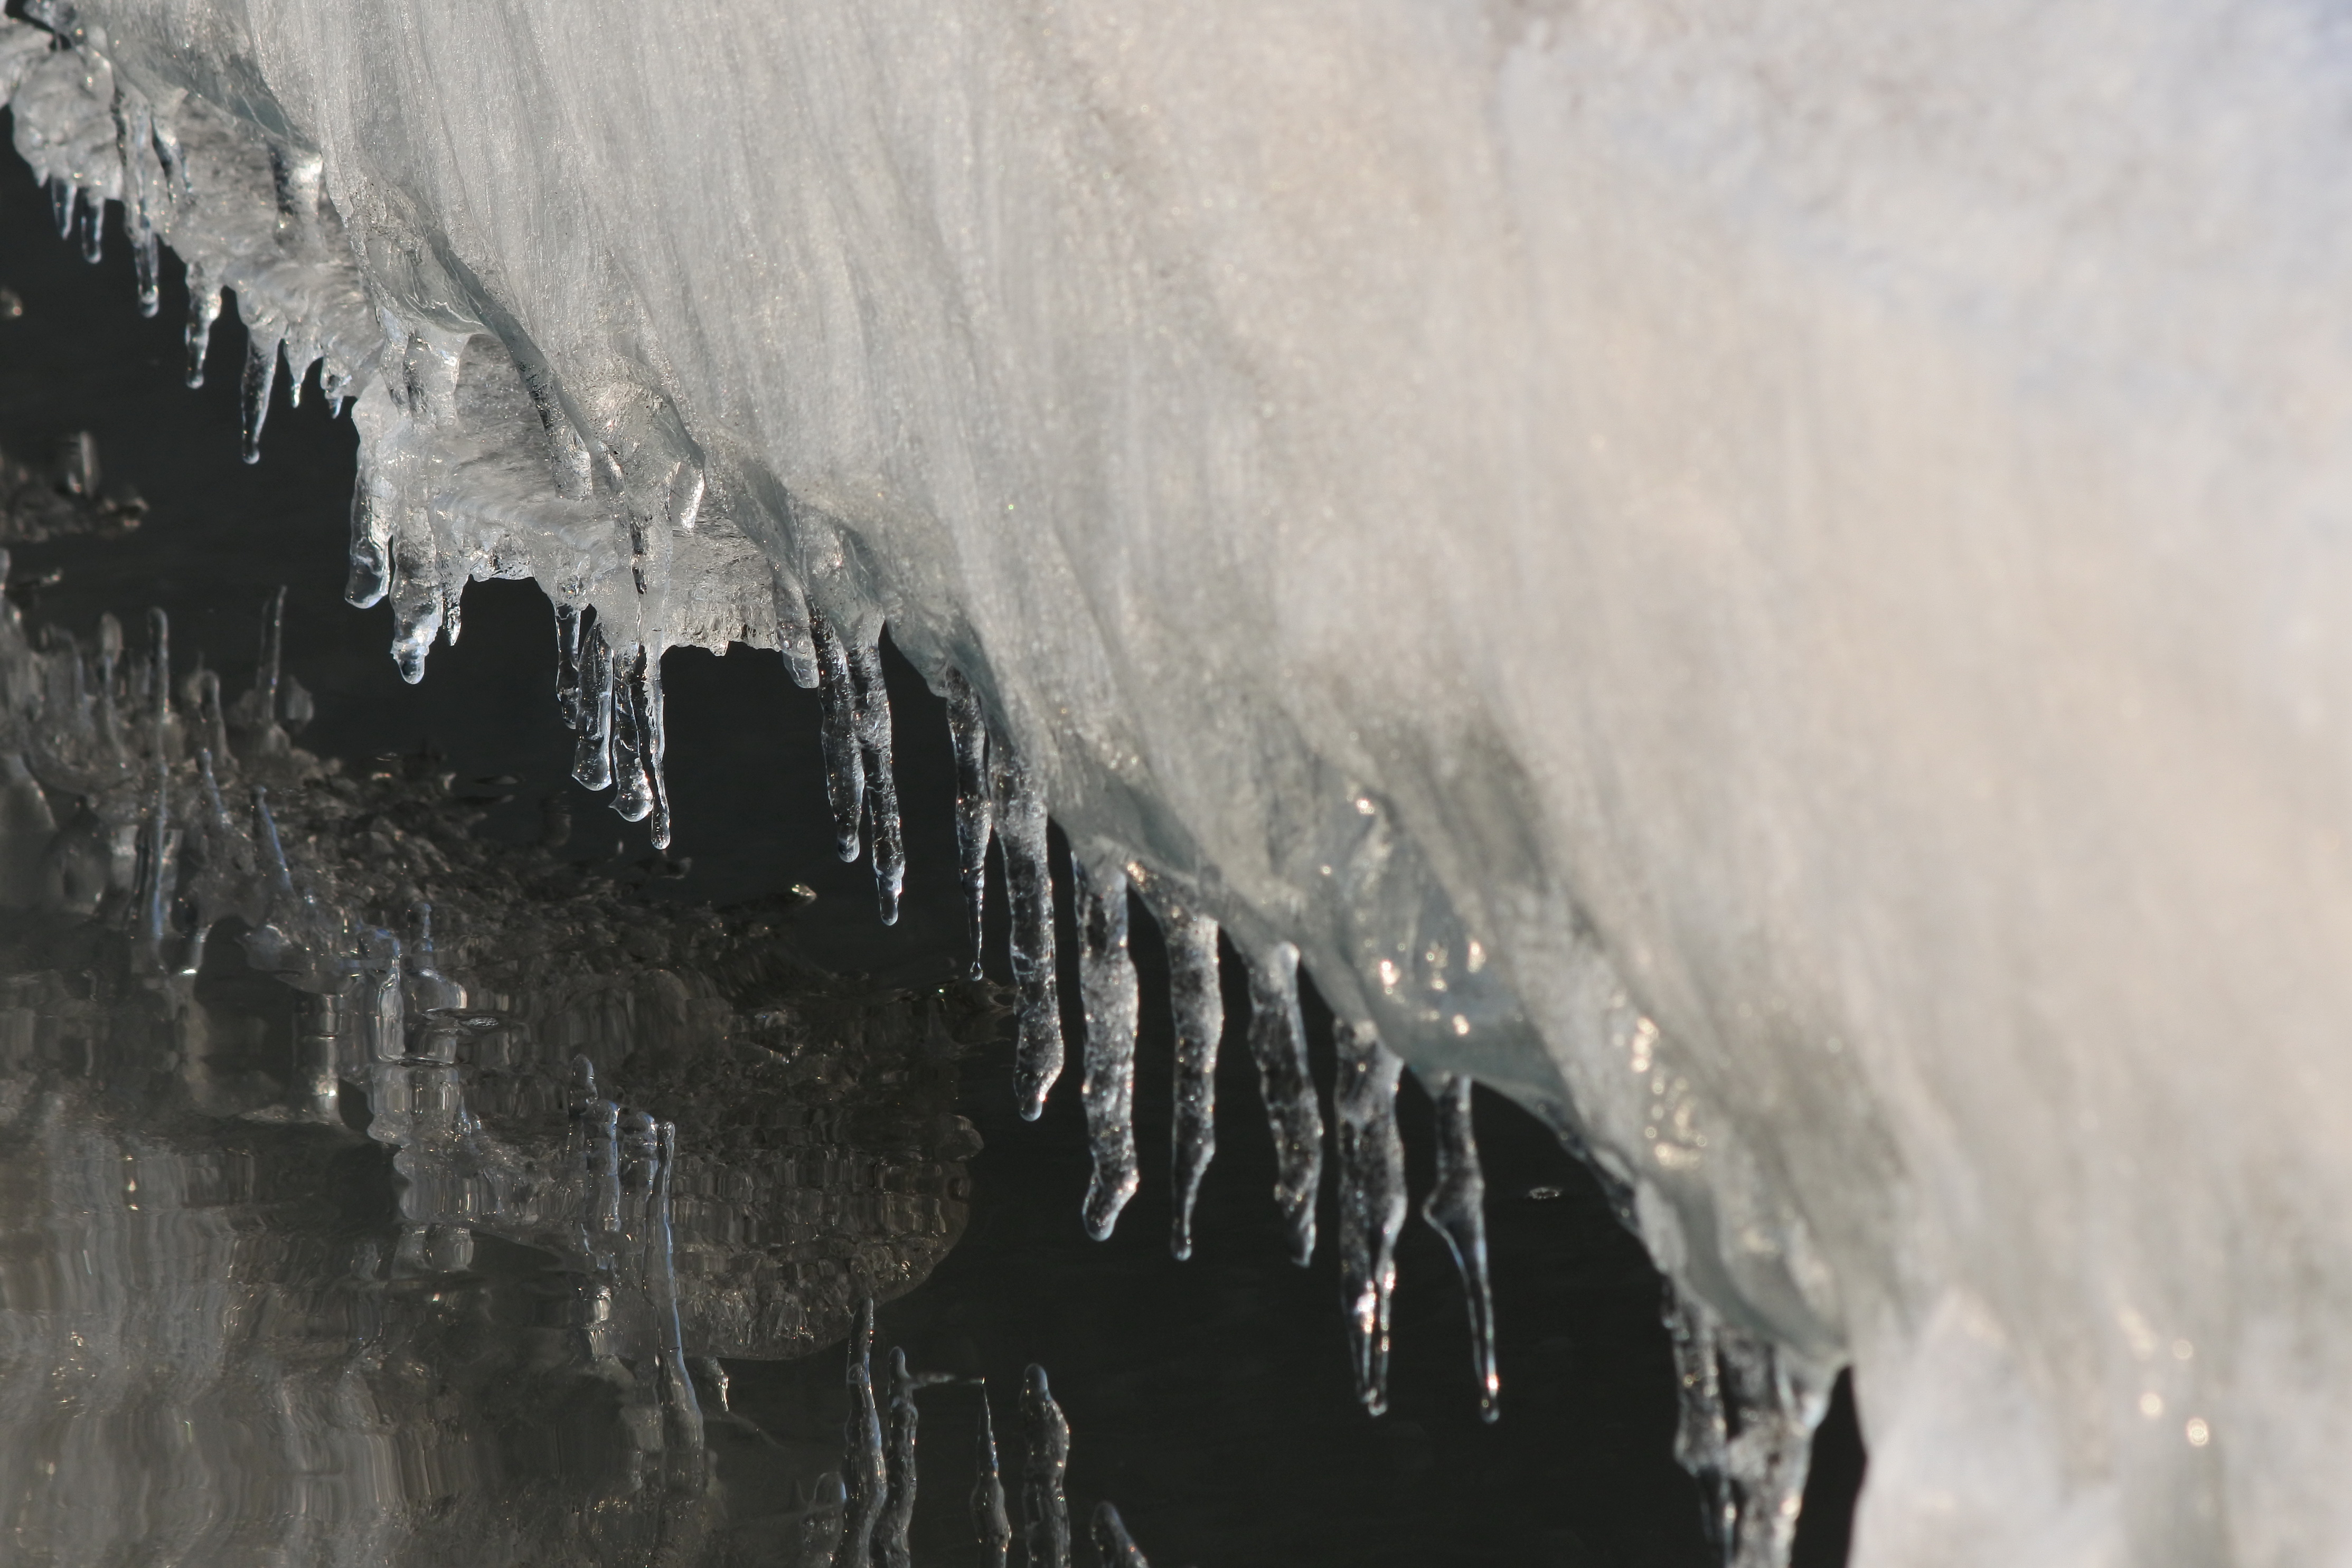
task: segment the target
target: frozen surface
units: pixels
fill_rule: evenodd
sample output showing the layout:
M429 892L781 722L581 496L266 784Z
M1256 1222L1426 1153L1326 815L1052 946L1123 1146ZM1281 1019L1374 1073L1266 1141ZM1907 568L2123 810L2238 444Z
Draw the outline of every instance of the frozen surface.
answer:
M306 0L98 0L69 55L22 25L0 31L20 151L81 195L120 201L353 406L363 444L353 596L393 600L404 669L455 632L467 576L530 575L600 629L625 804L660 809L659 651L681 643L771 647L819 681L818 618L847 662L881 625L934 679L968 678L990 725L999 831L1039 896L1047 807L1097 864L1135 862L1255 956L1294 943L1322 994L1423 1073L1472 1072L1548 1113L1603 1167L1685 1298L1699 1458L1737 1494L1774 1498L1828 1369L1850 1358L1874 1460L1855 1542L1861 1562L2326 1562L2345 1551L2352 1211L2347 594L2347 49L2336 18L2289 0L1980 6L1706 4L954 7L859 4L372 7ZM845 783L878 738L851 679L831 741ZM864 822L888 902L887 813L860 794ZM1060 1066L1059 1036L1030 1035L1036 1093Z

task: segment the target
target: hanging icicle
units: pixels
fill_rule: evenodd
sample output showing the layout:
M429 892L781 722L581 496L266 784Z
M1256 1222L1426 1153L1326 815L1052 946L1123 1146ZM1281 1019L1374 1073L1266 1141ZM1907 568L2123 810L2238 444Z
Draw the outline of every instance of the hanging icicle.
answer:
M1022 1494L1023 1532L1030 1568L1071 1568L1071 1530L1065 1486L1070 1450L1070 1426L1051 1394L1044 1367L1032 1364L1027 1369L1022 1402L1025 1444Z
M1175 1042L1172 1146L1173 1207L1170 1250L1178 1260L1189 1260L1192 1249L1192 1219L1201 1183L1215 1152L1215 1075L1225 1016L1218 958L1219 925L1192 909L1160 878L1138 873L1137 884L1161 931L1167 954Z
M981 978L987 855L992 833L993 805L989 784L987 735L983 707L975 690L961 672L950 667L944 680L956 780L955 822L959 881L965 906L971 952L970 977Z
M1297 993L1297 948L1286 942L1277 942L1251 971L1252 1013L1249 1040L1276 1146L1277 1174L1274 1195L1289 1237L1293 1261L1303 1267L1310 1261L1316 1243L1315 1207L1322 1172L1324 1127L1309 1066Z
M1036 1121L1065 1061L1058 999L1046 811L1024 768L1002 737L992 737L988 751L993 787L996 837L1003 852L1011 916L1010 957L1017 991L1014 1088L1016 1107L1024 1120Z
M857 859L866 781L857 723L855 688L847 653L828 616L811 606L810 625L818 666L821 711L821 740L828 799L834 820L836 852L845 862Z
M1339 1249L1342 1291L1358 1396L1373 1416L1387 1409L1391 1307L1396 1278L1394 1247L1407 1214L1403 1146L1397 1124L1395 1098L1403 1063L1382 1045L1370 1023L1351 1020L1334 1027L1337 1073L1334 1100L1339 1169Z
M1137 976L1129 948L1128 879L1115 863L1089 873L1081 858L1073 855L1071 864L1081 944L1078 966L1086 1030L1081 1088L1093 1168L1082 1214L1087 1235L1097 1240L1107 1239L1140 1183L1132 1120L1138 1017Z
M1499 1380L1496 1359L1495 1318L1483 1208L1485 1190L1472 1117L1472 1080L1464 1075L1437 1075L1429 1085L1436 1116L1436 1181L1423 1207L1423 1218L1446 1240L1462 1277L1471 1321L1474 1360L1481 1418L1491 1423L1498 1416Z

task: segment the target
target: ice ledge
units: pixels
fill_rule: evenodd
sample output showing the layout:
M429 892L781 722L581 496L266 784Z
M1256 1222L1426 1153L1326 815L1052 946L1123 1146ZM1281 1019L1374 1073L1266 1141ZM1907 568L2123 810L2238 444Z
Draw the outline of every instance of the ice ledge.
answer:
M1219 13L566 5L470 15L187 2L86 6L125 82L160 111L185 89L307 151L377 329L352 329L373 469L453 530L452 560L611 585L667 548L658 591L595 600L656 646L744 624L794 650L803 601L863 637L878 619L926 669L961 668L1080 843L1114 846L1194 885L1252 951L1289 937L1332 1000L1425 1070L1469 1070L1553 1113L1626 1182L1654 1252L1727 1315L1824 1362L1852 1353L1866 1425L1916 1457L1874 1479L1858 1549L1865 1561L2315 1561L2352 1533L2333 1460L2347 1442L2347 656L2346 188L2336 174L2347 78L2326 22L2285 4L1963 7L1258 8L1244 28ZM520 439L479 459L519 480L439 489L472 361ZM1950 1504L1956 1476L1989 1455L2035 1478L2001 1521ZM702 512L761 552L696 567ZM403 617L418 644L451 598L419 591ZM705 578L723 606L695 632L682 609Z

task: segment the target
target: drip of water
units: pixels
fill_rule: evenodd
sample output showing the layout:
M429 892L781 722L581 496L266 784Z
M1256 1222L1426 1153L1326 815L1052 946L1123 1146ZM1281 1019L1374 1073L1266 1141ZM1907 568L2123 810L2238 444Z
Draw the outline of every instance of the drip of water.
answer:
M1322 1172L1324 1127L1309 1068L1297 991L1297 948L1288 942L1276 942L1250 973L1252 1005L1249 1041L1276 1147L1277 1172L1274 1196L1288 1233L1293 1261L1303 1267L1310 1261L1316 1244L1315 1204Z
M1168 959L1171 1009L1175 1025L1174 1104L1172 1137L1173 1209L1170 1249L1178 1260L1189 1260L1192 1250L1192 1215L1202 1179L1215 1153L1215 1072L1224 1022L1223 997L1219 978L1218 922L1193 909L1161 879L1139 874L1136 883L1162 932Z
M1087 1232L1095 1240L1108 1239L1119 1214L1140 1185L1132 1116L1138 1018L1137 976L1129 950L1128 878L1115 862L1089 871L1081 856L1072 855L1071 868L1080 936L1079 971L1086 1029L1081 1087L1093 1169L1082 1213Z
M1445 1240L1462 1276L1471 1320L1474 1363L1482 1420L1497 1419L1499 1393L1494 1308L1483 1207L1485 1190L1472 1117L1472 1080L1463 1075L1437 1075L1430 1084L1436 1116L1436 1181L1423 1207L1423 1218Z
M987 855L992 833L993 804L989 786L986 725L982 703L964 674L950 666L943 678L956 779L955 821L959 880L965 905L971 957L969 977L981 978Z
M1334 1097L1339 1192L1339 1237L1343 1300L1358 1396L1375 1417L1387 1409L1391 1304L1396 1280L1394 1247L1407 1214L1403 1147L1396 1119L1395 1098L1403 1062L1382 1045L1370 1023L1343 1021L1335 1028L1337 1074Z
M975 1482L970 1503L975 1531L982 1544L984 1563L992 1568L1005 1568L1013 1534L1000 1471L998 1449L992 1428L992 1416L983 1382L981 1417L975 1450Z
M1003 853L1011 917L1010 961L1017 989L1014 1086L1016 1106L1023 1119L1036 1121L1065 1064L1055 966L1053 901L1045 808L1024 767L1001 737L992 737L988 750L994 800L995 835Z
M1065 1480L1070 1454L1070 1425L1052 1396L1044 1367L1033 1364L1027 1367L1022 1402L1025 1443L1022 1492L1022 1528L1029 1568L1071 1568L1071 1531Z

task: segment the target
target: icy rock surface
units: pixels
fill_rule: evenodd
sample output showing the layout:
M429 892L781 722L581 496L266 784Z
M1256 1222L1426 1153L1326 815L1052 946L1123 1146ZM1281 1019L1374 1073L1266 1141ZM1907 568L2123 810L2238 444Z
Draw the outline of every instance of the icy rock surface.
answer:
M81 47L0 28L17 144L75 214L117 201L356 405L364 474L353 526L353 597L393 599L405 669L454 632L467 578L526 573L594 622L625 679L680 642L772 647L816 683L812 609L862 647L877 622L937 681L958 669L1024 774L996 826L1044 890L1043 810L1151 869L1254 956L1293 942L1322 994L1418 1071L1475 1075L1545 1113L1603 1169L1684 1298L1725 1325L1758 1423L1850 1357L1874 1459L1855 1545L1863 1563L2319 1561L2352 1534L2336 1459L2352 1443L2351 1145L2352 883L2345 402L2352 201L2337 171L2349 84L2336 22L2290 0L2019 7L1666 5L1200 8L551 4L422 11L291 0L48 0L32 9ZM663 738L645 686L625 687L650 816ZM1780 1458L1692 1449L1768 1491ZM1039 1095L1062 1053L1042 1032L1027 1041ZM842 768L868 757L853 699Z

